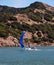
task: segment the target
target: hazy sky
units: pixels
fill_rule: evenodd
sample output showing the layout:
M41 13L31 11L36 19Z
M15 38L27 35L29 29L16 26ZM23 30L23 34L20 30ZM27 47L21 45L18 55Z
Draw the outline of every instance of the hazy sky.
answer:
M39 1L50 5L54 7L54 0L0 0L0 5L5 5L13 7L19 7L17 8L21 7L25 7L29 5L34 2Z

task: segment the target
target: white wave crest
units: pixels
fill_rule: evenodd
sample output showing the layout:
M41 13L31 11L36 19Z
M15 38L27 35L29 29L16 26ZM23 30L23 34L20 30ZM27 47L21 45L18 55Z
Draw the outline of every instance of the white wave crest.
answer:
M34 50L37 51L41 49L33 48L25 48L25 50L32 50L30 51Z

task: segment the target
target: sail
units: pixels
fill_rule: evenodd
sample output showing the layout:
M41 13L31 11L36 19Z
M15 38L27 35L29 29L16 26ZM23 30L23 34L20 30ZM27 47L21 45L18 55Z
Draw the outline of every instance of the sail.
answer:
M25 33L24 31L20 37L20 44L22 48L24 47L23 42L23 38L25 34Z

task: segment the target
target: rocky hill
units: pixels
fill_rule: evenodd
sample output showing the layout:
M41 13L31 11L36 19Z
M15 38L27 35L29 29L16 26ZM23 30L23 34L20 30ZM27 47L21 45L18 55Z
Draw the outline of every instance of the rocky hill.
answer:
M39 45L43 45L41 46L46 45L52 45L53 47L54 43L54 7L53 7L41 2L35 2L31 4L27 7L23 8L17 8L5 6L1 6L0 4L0 46L19 46L19 40L20 36L23 31L28 31L25 36L24 41L24 43L26 43L25 45L27 45L26 38L27 39L28 38L31 44L31 46Z

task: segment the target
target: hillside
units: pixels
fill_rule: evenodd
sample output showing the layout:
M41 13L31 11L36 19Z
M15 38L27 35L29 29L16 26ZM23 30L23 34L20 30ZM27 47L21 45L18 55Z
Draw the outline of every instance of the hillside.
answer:
M39 45L37 46L42 45L42 46L47 45L54 45L54 7L51 6L41 2L35 2L31 4L27 7L23 8L17 8L5 6L1 6L0 4L0 46L19 46L19 40L20 36L23 31L28 31L25 36L24 41L26 43L27 43L26 40L28 38L31 44L31 46ZM8 41L9 39L9 43Z

